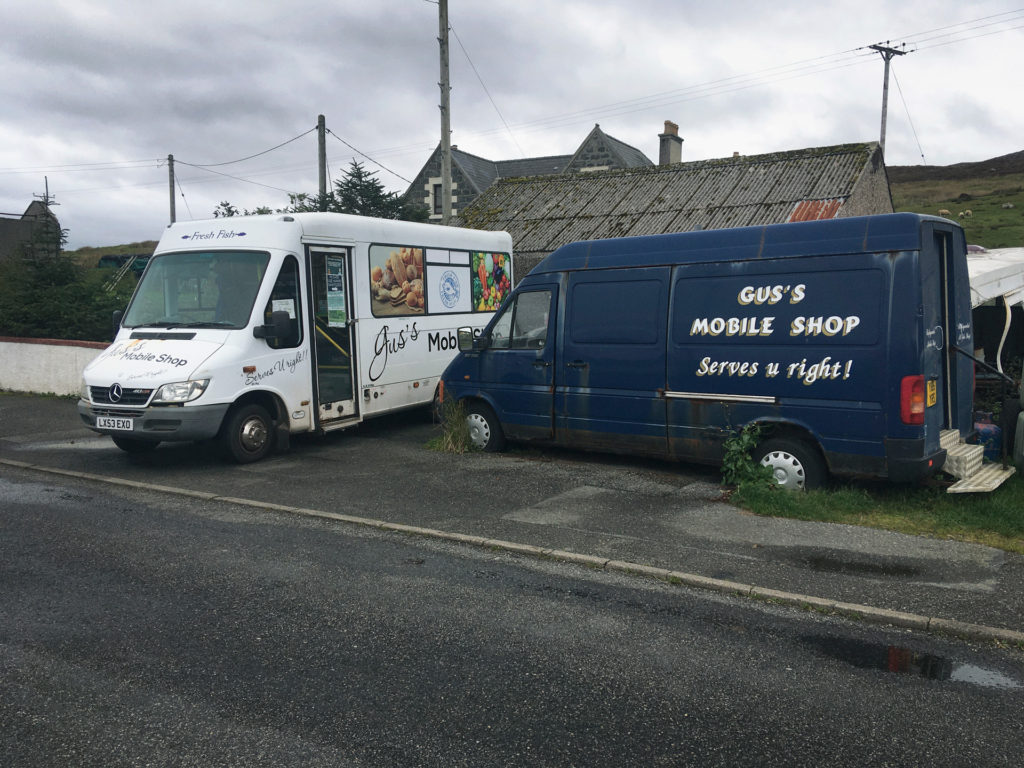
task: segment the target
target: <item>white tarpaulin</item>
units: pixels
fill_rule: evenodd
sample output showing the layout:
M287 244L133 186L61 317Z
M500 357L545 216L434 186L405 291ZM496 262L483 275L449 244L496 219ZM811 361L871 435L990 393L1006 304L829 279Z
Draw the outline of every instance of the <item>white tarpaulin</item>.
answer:
M977 307L988 301L1003 296L1008 306L1024 302L1024 248L990 249L984 252L968 253L968 262L972 307Z

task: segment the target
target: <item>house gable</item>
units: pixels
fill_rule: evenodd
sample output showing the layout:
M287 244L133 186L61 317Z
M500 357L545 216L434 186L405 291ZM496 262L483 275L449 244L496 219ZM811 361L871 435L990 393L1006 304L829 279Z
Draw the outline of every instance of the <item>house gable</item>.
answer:
M565 172L588 172L652 166L653 162L637 149L608 135L601 130L599 125L595 125L566 166Z

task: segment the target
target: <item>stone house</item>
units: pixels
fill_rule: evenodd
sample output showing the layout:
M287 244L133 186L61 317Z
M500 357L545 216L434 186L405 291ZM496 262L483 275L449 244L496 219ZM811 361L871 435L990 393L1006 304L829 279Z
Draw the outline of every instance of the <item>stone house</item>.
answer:
M641 151L607 134L596 124L573 154L498 161L489 160L452 147L452 198L453 216L457 214L497 181L512 178L560 175L651 167L655 164ZM426 205L431 221L439 222L442 217L441 182L441 150L438 146L404 193L404 197L411 202ZM679 147L682 143L677 134L678 127L666 121L666 133L671 129L674 138L667 141L675 147L675 161L679 159Z
M0 214L0 261L4 261L16 254L21 247L32 242L41 228L48 227L54 232L60 233L59 222L48 205L36 199L28 207L23 214Z

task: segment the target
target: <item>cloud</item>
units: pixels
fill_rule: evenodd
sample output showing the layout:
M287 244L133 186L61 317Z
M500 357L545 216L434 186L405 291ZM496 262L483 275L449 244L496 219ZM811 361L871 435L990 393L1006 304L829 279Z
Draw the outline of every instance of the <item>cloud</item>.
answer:
M0 6L5 45L0 51L0 211L19 213L48 183L74 247L156 238L169 219L168 153L177 159L177 218L206 218L221 199L246 207L286 205L286 191L316 190L316 138L312 134L243 163L199 169L260 153L314 128L318 113L327 116L330 175L338 177L355 156L392 189L402 192L437 143L440 129L437 5L419 0L381 0L372 3L296 0L290 4L189 0L36 0L30 13L14 2ZM978 5L932 0L754 4L749 2L681 3L670 0L566 0L556 3L539 0L449 1L453 139L463 150L494 159L572 153L595 124L655 159L664 119L679 123L686 160L878 139L882 77L882 59L862 46L907 35L921 50L893 61L887 148L888 162L947 164L1019 151L1024 105L1008 96L1021 63L1021 17L1011 3L997 0Z

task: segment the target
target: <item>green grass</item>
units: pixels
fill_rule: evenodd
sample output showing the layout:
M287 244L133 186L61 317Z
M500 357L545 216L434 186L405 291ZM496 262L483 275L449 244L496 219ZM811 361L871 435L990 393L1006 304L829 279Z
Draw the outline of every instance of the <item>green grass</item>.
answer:
M759 515L822 522L829 522L871 527L911 534L979 543L1024 555L1024 478L1015 475L994 492L971 494L946 494L947 484L938 480L922 485L910 485L855 483L837 484L829 489L802 493L785 492L768 486L752 484L742 485L730 496L732 502Z
M981 245L987 248L1019 247L1024 245L1024 174L1012 174L992 177L956 180L934 180L907 182L890 185L895 211L938 215L939 210L949 210L952 218L963 225L968 243ZM972 212L970 217L959 218L959 213L968 210ZM1005 203L1014 204L1012 209L1002 208Z
M427 444L428 449L443 452L462 454L474 450L470 437L465 408L462 403L447 401L442 404L440 416L441 434L429 440Z

